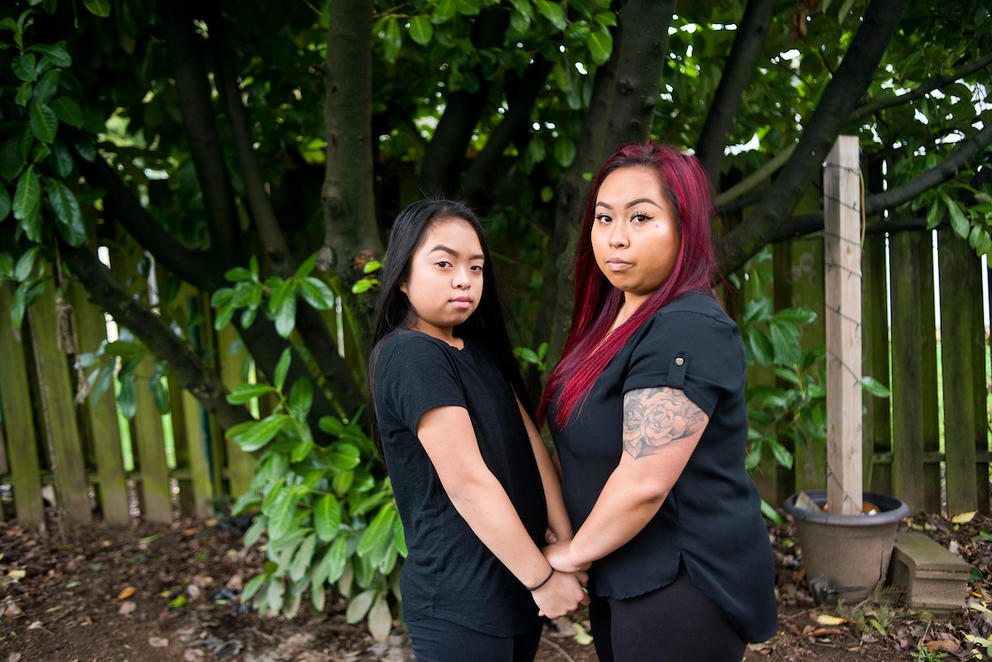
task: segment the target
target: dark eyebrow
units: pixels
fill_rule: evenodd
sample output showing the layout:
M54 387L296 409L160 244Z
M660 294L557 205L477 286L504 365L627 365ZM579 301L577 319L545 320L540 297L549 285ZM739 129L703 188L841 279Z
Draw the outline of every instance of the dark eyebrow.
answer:
M660 204L651 199L645 198L640 198L631 201L626 204L624 208L629 208L641 203L648 203L661 208ZM606 203L601 201L597 201L595 206L602 206L608 209L612 209L612 206Z
M432 253L438 251L446 252L456 258L460 256L458 251L440 244L438 244L432 248L429 252ZM480 254L470 255L469 258L471 260L478 259L483 260L485 259L484 255Z

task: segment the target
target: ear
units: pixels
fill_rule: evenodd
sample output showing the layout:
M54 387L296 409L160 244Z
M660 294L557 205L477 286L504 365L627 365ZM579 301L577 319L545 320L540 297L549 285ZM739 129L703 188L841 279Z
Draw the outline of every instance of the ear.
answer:
M402 292L409 298L408 288L408 284L407 279L402 280L399 285L399 290Z

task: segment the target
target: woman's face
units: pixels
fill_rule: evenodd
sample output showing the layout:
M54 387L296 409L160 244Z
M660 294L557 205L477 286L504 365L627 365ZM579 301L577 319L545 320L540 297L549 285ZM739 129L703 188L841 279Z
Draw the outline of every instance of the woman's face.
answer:
M671 208L663 192L660 178L653 169L641 166L619 168L609 174L601 183L596 200L591 235L591 242L597 265L612 285L625 293L625 305L638 306L667 281L672 272L679 252L681 240L675 213Z
M466 321L477 308L483 292L483 271L484 257L480 241L472 225L459 217L442 217L431 222L419 246L411 257L409 275L399 288L406 294L416 318L410 327L443 340L451 340L453 328Z

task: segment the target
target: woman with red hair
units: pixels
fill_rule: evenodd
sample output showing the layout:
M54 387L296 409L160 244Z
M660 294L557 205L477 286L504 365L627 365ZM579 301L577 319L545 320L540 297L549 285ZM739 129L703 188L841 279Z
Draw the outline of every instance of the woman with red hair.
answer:
M715 298L710 284L714 269L710 237L711 206L706 176L694 157L661 144L627 144L607 161L595 179L576 253L574 313L563 355L545 389L541 415L546 414L561 463L564 499L576 534L544 549L554 569L571 572L589 568L590 618L600 661L693 660L740 662L747 641L762 641L775 633L774 565L757 492L745 469L747 413L744 395L746 360L738 329Z

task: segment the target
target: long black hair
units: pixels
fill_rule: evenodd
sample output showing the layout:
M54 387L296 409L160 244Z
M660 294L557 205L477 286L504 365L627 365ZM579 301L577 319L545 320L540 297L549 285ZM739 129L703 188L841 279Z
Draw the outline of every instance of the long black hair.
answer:
M441 199L425 199L411 204L399 213L393 224L384 262L379 279L380 291L377 301L368 378L372 437L382 459L382 446L374 400L375 387L374 372L383 340L398 329L409 328L414 315L407 297L400 288L409 279L411 258L424 240L426 233L435 221L446 218L459 218L470 224L477 234L484 258L483 271L483 292L478 307L466 321L457 327L459 335L476 337L487 345L501 372L529 412L529 402L517 362L512 351L485 232L479 219L464 203Z

